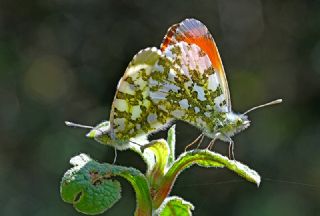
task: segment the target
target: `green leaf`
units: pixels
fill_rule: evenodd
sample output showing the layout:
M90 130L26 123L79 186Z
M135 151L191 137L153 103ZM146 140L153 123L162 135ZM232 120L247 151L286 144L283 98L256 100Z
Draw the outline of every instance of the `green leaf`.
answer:
M169 155L167 165L170 166L171 166L175 159L175 146L176 142L175 127L177 126L173 125L169 130L168 133L167 142L169 146Z
M166 167L170 166L175 159L175 125L174 125L169 129L168 133L167 142L166 142L162 139L149 142L151 143L146 144L140 148L136 146L132 146L131 149L140 155L146 163L147 165L147 174L152 172L152 170L157 169L163 172Z
M175 178L180 172L194 164L205 167L221 167L219 168L225 167L232 171L236 173L247 180L256 184L259 186L261 179L258 173L242 163L235 160L230 160L229 158L222 155L218 153L206 150L192 150L194 151L189 151L181 155L170 168L166 174L168 177Z
M90 214L92 215L102 213L120 199L120 195L121 189L120 185L118 181L114 181L110 179L106 180L98 180L98 176L101 175L102 176L107 174L106 170L103 170L101 166L93 161L85 154L79 154L81 155L71 158L70 163L75 166L67 171L62 179L61 186L60 190L62 198L65 202L72 203L77 210L83 213Z
M74 167L68 170L62 178L60 189L61 197L65 202L73 204L77 211L87 214L94 215L102 213L114 205L120 198L121 187L119 182L110 178L116 176L121 176L131 183L136 193L137 205L135 215L151 215L152 211L151 198L149 194L149 189L147 181L143 174L139 171L133 168L129 168L105 163L101 164L93 160L85 154L81 154L74 157L69 161Z
M174 215L185 216L191 216L192 214L191 210L195 209L194 208L194 207L191 203L186 201L181 198L176 196L172 196L165 199L163 203L159 209L159 211L158 215L161 216L170 216Z
M164 174L164 170L167 164L168 156L169 152L169 148L167 142L163 139L158 139L160 140L155 140L146 145L145 144L142 148L143 151L150 150L153 154L155 159L155 163L154 166L149 168L148 172L155 173L162 175Z
M149 143L140 148L141 152L140 154L138 149L131 149L133 150L141 155L147 164L147 173L146 175L152 188L155 189L157 188L156 184L160 181L164 174L166 168L170 166L175 158L175 124L168 130L168 135L167 142L163 139L156 140ZM171 161L169 165L169 160Z
M230 159L217 153L207 150L194 150L183 153L179 157L168 170L164 177L160 186L158 187L162 189L158 191L154 198L154 202L156 207L160 206L163 201L169 194L177 176L185 169L195 164L205 167L217 167L221 168L225 167L232 171L233 171L242 177L251 182L256 183L259 187L260 181L260 177L257 172L251 169L247 166L239 162L234 160L230 160Z
M164 175L166 166L167 166L167 162L169 153L169 147L167 143L164 139L160 139L151 142L143 147L142 150L145 152L150 151L150 154L152 154L155 161L155 162L152 166L148 167L148 169L146 175L149 182L151 192L152 191L157 191Z

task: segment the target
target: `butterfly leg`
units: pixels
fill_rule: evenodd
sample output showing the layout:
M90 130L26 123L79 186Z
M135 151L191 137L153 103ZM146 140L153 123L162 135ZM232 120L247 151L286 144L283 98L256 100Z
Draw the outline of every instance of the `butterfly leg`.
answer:
M204 138L204 134L202 132L196 139L185 147L185 151L186 153L187 149L196 143L199 142L197 146L198 149L199 147L202 142Z
M131 140L128 142L132 142L131 143L136 145L139 146L141 152L143 152L147 145L143 145L138 143Z
M233 160L235 160L234 151L234 143L232 139L230 137L229 139L229 158Z
M219 131L218 133L216 133L214 138L211 140L209 144L206 148L207 150L211 150L215 143L215 142L217 139L221 134Z
M199 149L200 146L203 141L204 137L204 134L200 134L202 135L200 139L196 148L197 149Z
M229 151L228 153L229 159L235 160L234 151L234 142L230 137L225 134L222 133L222 135L224 139L225 140L229 142Z
M131 140L128 142L132 142L130 143L135 144L139 146L139 147L143 147L143 145L138 143Z
M148 143L144 145L143 145L136 143L134 143L140 146L140 148L141 152L143 153L145 149L146 149L154 145L157 141L158 140L153 140Z
M118 149L114 148L114 159L112 164L115 164L116 163L117 155L117 150Z

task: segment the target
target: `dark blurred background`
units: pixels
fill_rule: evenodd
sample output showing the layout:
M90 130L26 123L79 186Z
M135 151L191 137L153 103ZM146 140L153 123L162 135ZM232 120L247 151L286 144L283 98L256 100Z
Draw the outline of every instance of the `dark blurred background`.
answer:
M64 120L71 120L85 124L94 125L109 117L110 108L117 84L131 58L141 49L151 46L159 46L169 26L189 17L197 18L207 25L214 37L221 53L229 83L234 111L240 112L272 99L284 98L283 104L250 113L251 127L234 138L236 144L235 157L259 172L262 177L262 185L258 188L225 169L207 169L194 167L181 174L171 194L181 196L195 205L194 215L230 215L249 216L286 215L295 216L320 214L320 158L319 153L320 121L320 2L291 0L281 1L239 0L193 1L137 1L67 0L10 1L0 0L0 7L0 174L0 215L10 216L27 215L80 215L72 206L61 201L58 185L64 172L70 167L69 159L83 151L101 162L113 162L113 149L101 145L84 137L86 131L64 127ZM103 215L132 215L135 208L134 192L127 182L121 180L123 187L122 200ZM200 133L195 128L183 123L177 123L178 154ZM129 152L119 152L117 164L135 166L144 172L145 166L138 156ZM216 146L215 151L227 154L227 144L221 143ZM164 131L152 138L165 136Z

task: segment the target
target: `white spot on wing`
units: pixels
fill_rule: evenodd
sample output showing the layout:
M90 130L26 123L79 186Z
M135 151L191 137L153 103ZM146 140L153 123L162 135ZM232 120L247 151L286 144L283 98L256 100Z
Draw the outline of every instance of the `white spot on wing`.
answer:
M149 85L150 87L157 86L158 85L158 81L155 80L150 77L149 80Z
M165 48L165 53L164 51L165 56L171 60L175 59L176 57L175 53L174 55L173 52L170 50L174 47L173 46L169 46L166 50Z
M228 107L225 105L220 106L220 105L225 99L224 95L223 94L219 96L214 99L214 101L216 108L220 111L224 112L228 112Z
M176 76L176 72L171 68L170 68L168 76L168 80L170 81L174 81L174 79Z
M120 80L119 84L118 85L118 89L120 92L132 95L135 95L135 89L133 85L128 83L129 82L123 81Z
M167 92L171 90L171 91L175 92L179 92L178 91L180 88L177 86L173 84L169 83L165 83L163 87L162 89L161 87L161 91Z
M124 130L125 129L125 125L126 119L124 118L118 118L114 119L114 124L119 126L118 127L117 129L120 130Z
M203 87L199 86L196 84L195 84L193 88L193 91L196 91L198 95L198 99L201 101L205 101L206 100L204 91Z
M217 77L216 73L209 75L208 80L208 89L213 90L211 91L215 91L219 85L218 77Z
M139 105L134 106L132 108L132 112L131 119L134 120L135 120L140 117L140 116L142 112L142 110L141 110Z
M221 95L215 98L214 101L216 105L218 105L224 100L224 96L222 93Z
M157 121L157 115L153 113L152 113L148 115L147 120L149 124L150 124Z
M189 106L188 101L187 99L182 99L184 100L179 101L180 107L184 109L188 109Z
M208 69L211 65L211 63L209 58L206 54L205 56L199 57L198 61L199 71L202 75L204 72L204 71Z
M142 77L137 78L134 82L135 84L135 85L139 86L141 89L145 87L147 85L146 81L143 80Z
M179 119L186 114L185 113L183 110L175 110L170 113L174 116L174 117Z
M155 91L157 92L150 92L149 95L151 99L157 101L166 99L167 94L163 92Z
M184 64L184 61L181 67L183 74L184 74L189 77L190 75L188 67Z
M191 70L196 70L197 68L198 63L199 65L199 55L200 49L197 45L193 44L191 44L191 49L188 53L189 62L189 66Z
M154 71L156 71L163 72L164 70L163 66L161 65L156 64L154 67Z
M128 105L126 100L122 99L115 99L114 102L114 107L118 110L122 112L128 112Z

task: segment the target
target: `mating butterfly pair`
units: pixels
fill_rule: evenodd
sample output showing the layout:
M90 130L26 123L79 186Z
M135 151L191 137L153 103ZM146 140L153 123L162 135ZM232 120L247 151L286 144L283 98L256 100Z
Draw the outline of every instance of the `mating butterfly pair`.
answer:
M235 114L231 109L231 103L227 80L218 50L214 41L206 26L196 19L187 19L170 27L159 49L155 48L147 48L136 54L128 66L124 75L119 82L113 102L109 121L105 121L93 128L87 135L104 144L110 145L120 150L129 148L132 142L137 144L149 134L164 128L174 120L183 120L200 129L204 135L214 140L219 139L233 144L231 136L248 127L250 122L245 114ZM282 102L277 100L270 103L256 107L251 110L267 105ZM73 127L77 124L67 123Z

